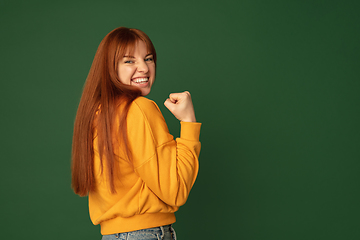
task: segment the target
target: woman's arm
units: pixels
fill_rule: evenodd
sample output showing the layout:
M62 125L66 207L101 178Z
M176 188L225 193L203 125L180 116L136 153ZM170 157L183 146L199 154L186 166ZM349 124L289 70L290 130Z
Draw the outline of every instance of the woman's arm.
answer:
M148 189L152 192L160 199L167 204L171 206L180 206L184 204L195 181L198 171L198 161L201 145L199 141L200 128L201 123L190 122L195 120L195 116L185 105L189 106L189 96L182 96L171 96L178 101L169 106L172 110L179 118L189 122L181 121L181 130L180 137L175 140L169 132L163 116L155 103L145 98L139 98L135 100L130 108L128 116L128 136L134 170L145 183L144 188L145 193Z

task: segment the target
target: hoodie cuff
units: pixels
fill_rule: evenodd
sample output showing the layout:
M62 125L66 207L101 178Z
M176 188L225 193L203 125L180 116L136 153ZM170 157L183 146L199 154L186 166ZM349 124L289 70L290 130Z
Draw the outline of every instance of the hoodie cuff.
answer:
M200 131L201 125L203 124L196 122L180 122L181 126L180 134L180 138L187 140L194 141L199 141Z

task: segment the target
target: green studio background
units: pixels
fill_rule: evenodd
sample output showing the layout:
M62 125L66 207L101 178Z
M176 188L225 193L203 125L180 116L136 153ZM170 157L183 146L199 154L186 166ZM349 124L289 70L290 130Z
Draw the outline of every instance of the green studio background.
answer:
M189 90L192 94L198 121L203 123L201 137L202 145L200 173L188 201L177 214L178 221L174 226L180 239L247 239L251 240L360 239L359 217L360 123L359 97L360 85L360 57L359 1L287 1L283 0L269 1L114 1L4 1L0 2L1 50L1 134L1 239L100 239L99 227L91 224L88 214L87 198L77 197L70 188L70 155L73 123L82 88L98 44L107 33L118 26L134 27L145 31L153 41L159 55L157 81L149 97L158 103L173 135L179 136L179 123L162 104L170 92Z

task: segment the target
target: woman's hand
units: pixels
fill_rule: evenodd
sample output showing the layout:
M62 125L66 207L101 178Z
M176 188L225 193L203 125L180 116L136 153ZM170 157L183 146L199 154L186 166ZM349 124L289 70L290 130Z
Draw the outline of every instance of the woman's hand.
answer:
M192 101L190 93L187 91L180 93L172 93L170 94L168 99L163 103L177 119L184 122L196 122L195 114Z

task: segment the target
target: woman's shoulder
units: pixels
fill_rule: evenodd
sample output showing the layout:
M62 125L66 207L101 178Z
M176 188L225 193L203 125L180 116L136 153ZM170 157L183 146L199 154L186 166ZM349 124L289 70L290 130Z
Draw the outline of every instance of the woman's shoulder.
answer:
M169 133L165 120L163 116L155 102L151 100L144 97L138 97L132 102L127 116L128 126L129 129L135 128L138 132L142 125L143 126L152 132L151 137L152 135L157 142L164 142L168 141L172 139L172 137Z
M155 102L147 98L143 97L137 97L133 102L130 107L130 111L133 110L139 110L144 114L146 115L160 113L160 109L159 108Z

